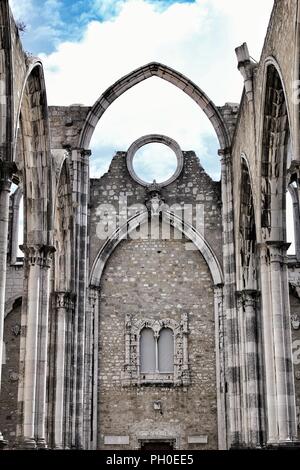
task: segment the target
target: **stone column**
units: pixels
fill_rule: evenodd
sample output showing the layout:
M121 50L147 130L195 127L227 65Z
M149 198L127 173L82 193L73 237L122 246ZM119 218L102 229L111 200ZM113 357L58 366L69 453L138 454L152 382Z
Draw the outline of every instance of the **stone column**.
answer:
M66 320L65 352L65 364L64 368L65 372L64 383L64 419L63 417L64 422L63 441L64 449L70 449L72 444L71 437L71 433L72 429L71 424L71 415L72 393L73 393L72 386L73 382L72 379L74 372L72 367L74 354L74 340L73 336L74 330L73 331L74 319L74 310L75 294L71 293L68 293L68 300L66 300L66 305L68 308Z
M240 444L246 446L249 440L248 435L248 424L247 401L247 393L246 370L246 354L245 350L246 334L244 303L243 295L243 291L237 291L237 318L239 341L240 344L239 351L240 377L241 381L240 385L241 397L241 421L242 425L241 430L241 439Z
M235 254L234 243L233 218L232 170L230 149L219 150L221 157L222 210L223 234L223 252L224 274L224 311L226 316L225 323L226 345L226 371L227 395L226 406L227 428L227 447L233 447L238 446L242 438L241 403L241 392L240 388L241 378L241 367L239 361L239 342L237 312L235 292L236 288Z
M100 287L94 286L90 286L89 291L89 308L90 326L89 330L90 334L89 349L89 368L87 364L86 383L86 391L88 395L88 406L86 410L87 417L86 418L86 434L88 434L88 438L86 444L87 448L93 450L97 450L98 420L98 395L99 391L98 386L98 366L99 344L99 309Z
M291 443L297 437L296 420L296 413L292 357L288 287L286 259L286 252L289 245L280 241L270 241L265 244L260 244L262 307L263 334L266 386L267 430L268 443L274 445Z
M74 338L75 357L74 358L73 400L72 421L72 447L79 449L84 448L84 419L83 415L84 407L84 379L85 375L84 370L85 342L85 315L86 303L88 254L87 251L87 220L88 208L89 186L89 157L92 151L83 149L72 149L73 180L72 198L76 208L75 219L75 288L77 299L75 309Z
M3 342L4 320L6 276L8 241L9 208L10 189L12 181L12 176L15 170L15 163L0 161L0 393L1 391L1 380L2 364Z
M270 255L271 304L272 310L274 345L276 389L276 403L278 422L278 439L279 443L288 443L297 438L296 412L292 357L290 318L289 296L288 295L287 263L286 254L289 244L280 242L275 242L271 241L267 243Z
M216 375L217 397L218 428L218 446L219 450L226 450L227 448L226 426L225 381L225 366L224 343L224 322L223 299L223 285L214 285L214 301L215 323L215 339L216 361Z
M261 284L262 306L262 316L263 340L265 379L265 395L267 424L267 437L268 443L276 443L277 441L276 397L275 376L275 367L273 349L273 325L272 316L271 293L271 286L269 276L269 252L266 244L257 244L260 251L260 274Z
M21 424L21 446L28 448L36 448L36 432L37 382L37 378L39 347L39 317L41 286L41 266L44 262L43 245L23 245L21 248L24 253L24 269L25 273L24 282L24 300L22 304L22 323L23 333L21 338L20 355L21 370L22 374L19 389L22 413Z
M50 269L52 261L52 256L55 250L54 246L48 245L43 245L40 250L41 261L40 266L40 285L39 308L38 344L37 371L37 389L36 412L36 439L38 448L47 448L46 424L47 408L46 410L47 396L47 378L48 356L48 340L49 336L48 329L49 307L50 285Z
M67 370L66 361L66 347L67 327L70 305L70 292L55 292L54 303L55 301L56 325L56 330L55 341L56 345L55 360L55 381L54 404L54 448L59 449L64 449L64 430L65 426L64 422L65 416L65 390L66 376L71 372Z
M258 292L255 290L244 290L242 293L242 297L244 313L244 328L245 336L244 340L245 354L245 372L244 377L246 388L246 396L247 428L247 437L246 444L251 447L259 447L260 445L261 426L260 399L259 384L261 373L259 369L257 322L257 316L256 305L258 296Z

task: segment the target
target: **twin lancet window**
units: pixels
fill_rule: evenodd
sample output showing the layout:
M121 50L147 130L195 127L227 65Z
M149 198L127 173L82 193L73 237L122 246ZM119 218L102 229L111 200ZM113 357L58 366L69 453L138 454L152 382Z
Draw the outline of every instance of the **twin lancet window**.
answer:
M187 340L188 332L188 318L187 314L182 314L180 323L170 319L159 320L147 319L139 320L134 318L130 315L126 315L125 326L125 359L124 370L122 376L122 382L124 386L148 384L159 384L188 385L189 381L188 346Z
M162 328L156 336L154 332L151 328L145 328L141 331L140 338L140 370L141 374L156 373L168 373L173 374L174 370L174 336L173 331L169 328Z

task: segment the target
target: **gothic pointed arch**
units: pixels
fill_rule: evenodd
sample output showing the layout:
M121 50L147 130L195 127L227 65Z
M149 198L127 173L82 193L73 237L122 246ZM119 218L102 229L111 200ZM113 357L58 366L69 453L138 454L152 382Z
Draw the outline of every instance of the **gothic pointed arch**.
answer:
M119 97L128 90L139 83L151 77L157 77L167 81L180 89L195 101L195 102L204 112L210 121L217 135L221 149L224 150L230 146L230 138L225 124L218 109L202 90L198 86L185 76L173 69L167 66L157 62L152 62L133 71L120 79L107 89L96 102L90 111L81 133L78 145L79 148L88 148L95 128L98 122L108 107Z
M51 191L51 161L49 124L46 91L42 63L34 60L29 67L23 83L14 132L14 153L13 157L17 167L18 175L23 180L24 202L25 236L25 243L33 243L46 244L50 242L49 238L51 222L51 206L52 202Z

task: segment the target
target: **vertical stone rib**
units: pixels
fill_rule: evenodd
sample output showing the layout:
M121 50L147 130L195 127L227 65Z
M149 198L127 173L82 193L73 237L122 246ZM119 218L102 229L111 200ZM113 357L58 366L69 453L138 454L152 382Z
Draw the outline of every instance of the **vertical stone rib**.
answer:
M89 163L88 158L91 153L89 150L79 149L72 150L72 160L74 168L74 178L73 197L76 201L75 230L76 230L75 243L75 254L77 262L76 267L76 290L77 298L75 314L75 331L74 370L75 374L73 396L75 409L73 410L72 425L72 445L79 449L83 448L83 421L84 399L84 365L85 343L85 317L86 299L87 277L87 223L88 201L89 177Z
M229 149L218 151L222 157L221 162L222 199L223 205L222 219L223 221L223 235L224 273L225 282L224 287L224 304L226 315L226 326L225 326L227 342L226 355L226 380L228 389L227 394L227 435L228 447L236 446L240 443L241 437L241 409L240 368L238 328L235 292L236 285L235 278L235 259L234 246L233 223L233 206L231 157Z

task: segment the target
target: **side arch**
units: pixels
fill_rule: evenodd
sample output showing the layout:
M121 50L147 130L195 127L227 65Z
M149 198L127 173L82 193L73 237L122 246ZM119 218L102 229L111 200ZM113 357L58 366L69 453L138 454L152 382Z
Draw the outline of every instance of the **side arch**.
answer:
M195 101L195 102L202 110L206 115L214 128L218 138L221 150L224 150L230 147L230 138L225 124L216 106L198 86L182 74L167 66L157 62L152 62L137 69L126 75L116 82L105 91L96 102L89 113L79 139L78 147L88 149L95 128L98 122L108 107L120 96L128 90L139 83L151 77L157 77L167 81L180 89Z
M14 145L13 158L16 163L20 177L23 181L25 230L25 244L35 243L44 244L50 244L49 236L52 222L51 171L51 157L50 134L46 91L43 70L41 62L36 60L29 66L24 81L18 109L14 132Z

